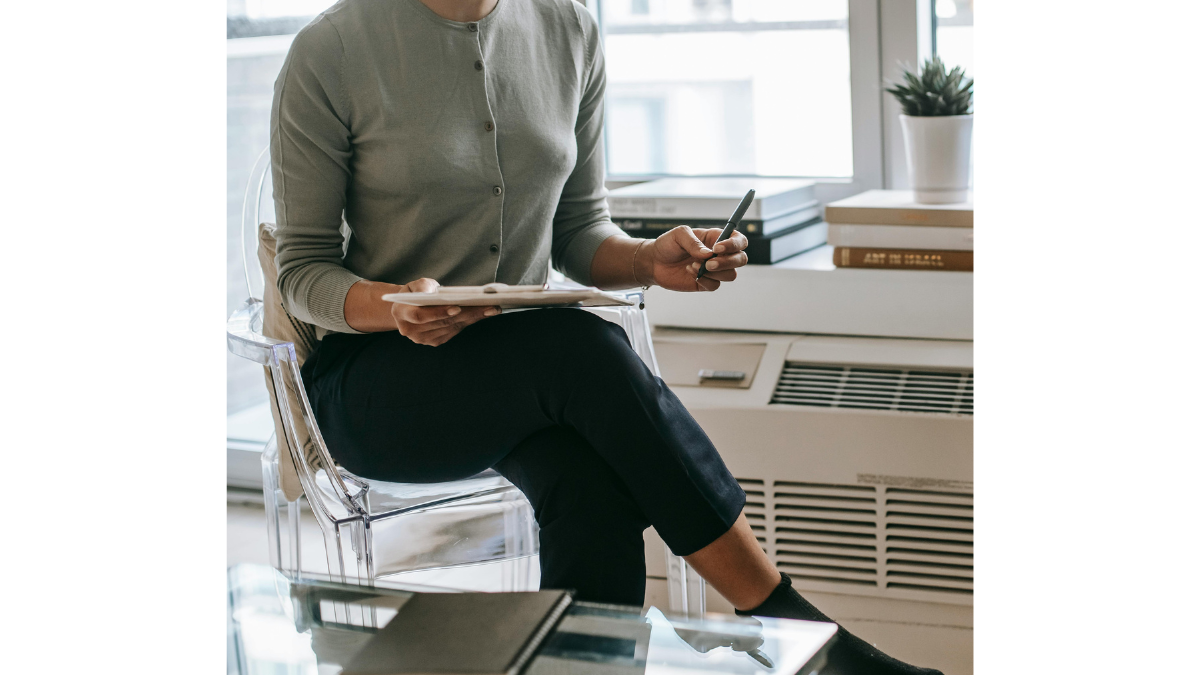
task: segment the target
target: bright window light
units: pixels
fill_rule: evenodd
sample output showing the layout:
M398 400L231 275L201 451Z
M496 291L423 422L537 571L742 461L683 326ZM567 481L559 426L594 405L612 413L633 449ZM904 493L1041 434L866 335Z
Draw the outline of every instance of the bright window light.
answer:
M853 176L848 17L848 0L595 0L604 32L607 63L606 125L609 175L618 177L644 175L747 175L845 177Z

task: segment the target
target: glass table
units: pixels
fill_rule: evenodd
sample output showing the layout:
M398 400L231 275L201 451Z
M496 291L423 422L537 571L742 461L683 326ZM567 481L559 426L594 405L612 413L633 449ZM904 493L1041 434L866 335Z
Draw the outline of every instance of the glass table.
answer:
M688 618L669 616L653 606L644 612L632 607L575 601L524 671L524 675L703 675L707 673L805 675L818 673L836 630L835 624L775 619L755 619L719 614ZM239 565L229 568L228 672L244 675L339 675L342 665L391 619L414 592L451 592L444 589L413 585L378 587L348 585L312 577L290 578L265 565Z

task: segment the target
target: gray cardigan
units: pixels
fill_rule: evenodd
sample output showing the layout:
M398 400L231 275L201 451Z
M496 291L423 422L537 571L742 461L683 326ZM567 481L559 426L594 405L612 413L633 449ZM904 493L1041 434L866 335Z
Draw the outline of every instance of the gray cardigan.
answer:
M476 23L459 23L441 18L417 0L341 0L297 34L275 86L271 118L271 153L277 223L279 288L283 303L294 316L327 331L356 332L344 322L344 301L350 286L362 278L400 284L428 276L444 285L541 284L551 262L570 278L589 284L591 260L603 239L622 233L609 219L604 184L603 120L604 60L596 21L574 0L501 0L491 14ZM343 215L351 231L344 253L340 226Z

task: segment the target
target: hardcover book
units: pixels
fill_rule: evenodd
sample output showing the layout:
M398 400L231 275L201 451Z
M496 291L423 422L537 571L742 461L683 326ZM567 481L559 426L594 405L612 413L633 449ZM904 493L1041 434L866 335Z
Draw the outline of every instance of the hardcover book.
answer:
M957 271L973 271L973 251L961 251L858 248L836 247L834 251L834 265L843 268L864 268Z
M827 225L824 221L814 220L769 236L749 235L746 251L749 264L773 264L782 260L825 244L827 237Z
M344 667L341 675L516 675L527 663L570 605L572 596L568 590L506 593L417 593L403 605L397 615L368 642Z
M771 235L803 223L808 222L820 216L820 203L814 199L803 208L769 220L742 218L737 229L747 235ZM645 236L656 236L660 233L682 225L695 228L723 228L727 221L723 219L694 219L636 218L623 218L613 217L613 222L626 231L633 233L652 233Z
M611 190L608 199L612 219L628 218L706 219L726 222L749 189L756 190L755 197L743 219L764 221L774 219L805 207L815 200L814 181L800 179L679 177L659 179Z
M870 190L854 196L827 204L824 217L828 223L900 225L913 225L973 228L973 201L955 204L919 204L914 201L912 190Z
M830 223L827 243L836 246L859 248L910 249L973 251L973 228L941 227L896 225Z

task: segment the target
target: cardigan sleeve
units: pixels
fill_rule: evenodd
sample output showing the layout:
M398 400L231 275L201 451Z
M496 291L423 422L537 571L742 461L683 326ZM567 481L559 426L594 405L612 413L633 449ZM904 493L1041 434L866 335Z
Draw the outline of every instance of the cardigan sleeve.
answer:
M609 237L625 233L611 222L607 202L607 191L605 187L605 161L603 137L604 123L605 63L598 26L589 13L576 7L584 37L587 59L583 74L584 84L575 130L577 149L576 165L564 185L553 220L552 262L555 268L576 281L590 286L592 261L600 244Z
M336 332L357 333L344 320L344 302L350 287L362 278L344 267L341 225L350 173L351 149L348 112L342 82L343 45L335 27L323 16L296 35L275 86L270 122L270 143L277 224L276 228L278 283L282 303L291 314L302 321Z

